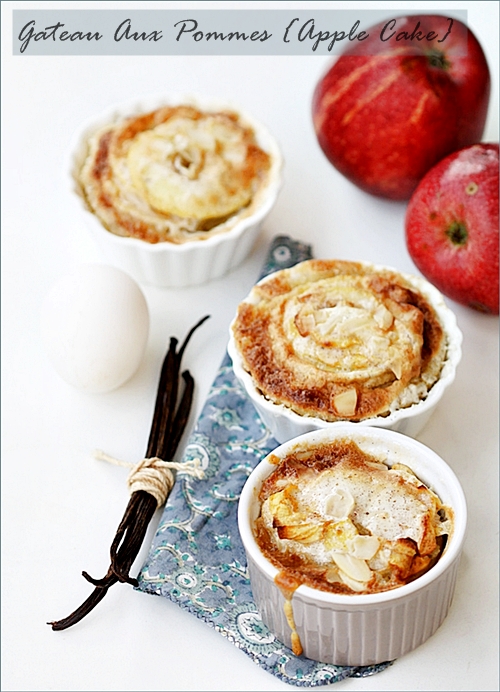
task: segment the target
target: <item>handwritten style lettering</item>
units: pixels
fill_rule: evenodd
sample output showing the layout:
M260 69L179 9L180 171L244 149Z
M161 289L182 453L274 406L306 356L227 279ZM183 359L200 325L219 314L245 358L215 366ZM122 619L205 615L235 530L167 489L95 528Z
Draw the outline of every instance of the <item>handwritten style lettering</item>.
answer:
M359 20L355 22L348 33L341 31L335 31L331 32L318 30L315 34L316 29L314 19L311 18L303 24L297 33L297 40L302 43L308 39L314 42L311 47L314 52L322 42L330 41L327 47L328 51L332 51L335 43L347 39L351 41L357 40L362 41L369 37L369 34L363 31L356 33L360 24ZM290 43L289 33L294 23L300 20L295 17L289 24L286 29L283 38L283 43Z
M132 30L131 19L126 19L119 25L114 34L114 40L118 42L124 39L138 41L151 41L158 42L163 36L161 31L153 31L149 33L143 32L139 33Z
M198 22L193 19L185 19L174 24L174 28L180 26L176 39L177 43L184 35L189 35L194 41L198 42L202 40L230 41L234 39L238 41L243 40L258 41L263 42L269 39L272 35L265 30L261 32L256 30L249 34L242 32L235 31L226 33L214 31L210 32L204 32L198 29Z
M396 34L396 31L391 31L396 27L397 21L396 19L390 19L384 26L380 34L380 40L384 42L388 41L395 36L395 41L424 41L422 40L433 41L439 36L435 31L430 31L425 35L420 28L420 21L417 22L412 32L402 31ZM437 40L437 43L443 43L450 34L453 26L453 19L448 17L449 26L447 31L443 37ZM386 35L386 31L393 32Z
M94 40L99 41L103 36L97 32L92 33L91 31L85 33L78 31L71 33L67 31L60 31L66 24L59 22L51 26L46 27L42 30L37 32L35 30L36 24L35 20L31 20L21 29L18 38L21 42L20 52L24 53L32 40L36 42L42 40L65 41L69 40L70 42L85 40L90 41Z

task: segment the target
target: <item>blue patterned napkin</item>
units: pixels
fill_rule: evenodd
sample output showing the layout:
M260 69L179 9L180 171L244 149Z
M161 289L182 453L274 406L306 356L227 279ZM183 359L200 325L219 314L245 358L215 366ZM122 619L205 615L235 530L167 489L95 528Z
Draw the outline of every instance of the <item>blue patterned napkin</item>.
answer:
M202 460L206 478L199 480L181 472L177 472L177 480L167 502L145 564L139 576L139 589L147 593L164 596L204 621L248 655L260 666L288 684L305 687L330 684L349 677L366 677L385 669L390 662L368 667L347 667L318 663L303 657L297 657L271 634L261 620L254 603L247 572L245 554L237 528L237 508L239 495L246 479L258 462L279 444L265 426L234 376L229 357L226 353L185 451L183 461L197 458ZM280 235L272 244L261 276L311 258L311 247Z

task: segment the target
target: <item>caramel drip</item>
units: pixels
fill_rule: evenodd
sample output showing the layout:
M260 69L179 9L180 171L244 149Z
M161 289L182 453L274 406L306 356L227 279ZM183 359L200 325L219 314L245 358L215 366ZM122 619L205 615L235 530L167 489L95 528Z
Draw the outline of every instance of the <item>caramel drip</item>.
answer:
M290 575L280 571L276 576L274 580L286 600L283 607L287 622L291 630L291 637L292 651L296 656L300 656L303 652L303 650L299 635L296 628L293 612L292 598L295 591L300 585L300 582Z
M303 650L299 635L296 629L295 623L293 615L293 608L291 600L285 600L284 606L284 610L286 618L291 630L291 638L292 650L295 655L298 656L302 654Z

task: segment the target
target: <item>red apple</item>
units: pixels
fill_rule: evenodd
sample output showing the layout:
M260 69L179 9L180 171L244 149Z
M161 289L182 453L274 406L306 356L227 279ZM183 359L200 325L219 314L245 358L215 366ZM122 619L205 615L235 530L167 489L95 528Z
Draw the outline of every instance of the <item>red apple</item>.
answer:
M408 205L406 217L406 239L408 250L413 260L424 276L447 296L460 303L482 311L498 314L499 310L499 144L476 144L451 154L429 171L420 182Z
M419 15L394 19L392 23L384 22L368 30L369 37L355 43L344 52L317 85L313 99L313 122L320 146L331 163L352 182L369 193L396 200L408 200L422 176L436 163L450 153L481 140L488 107L490 88L489 70L482 48L470 30L461 22L437 15Z

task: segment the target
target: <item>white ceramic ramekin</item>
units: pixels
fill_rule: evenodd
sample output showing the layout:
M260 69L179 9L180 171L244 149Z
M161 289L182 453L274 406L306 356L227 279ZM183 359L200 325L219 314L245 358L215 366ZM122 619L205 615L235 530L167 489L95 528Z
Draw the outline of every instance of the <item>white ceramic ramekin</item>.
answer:
M448 338L447 355L438 381L434 384L425 398L413 405L395 410L386 416L377 416L354 423L359 426L374 426L391 429L414 437L421 431L428 421L445 391L455 379L456 369L461 359L462 334L458 326L455 315L446 304L442 295L436 288L423 278L403 273L390 267L360 262L369 265L375 270L387 270L398 273L428 298L437 312ZM231 324L229 332L228 352L231 358L235 375L254 405L263 421L272 433L276 440L281 443L313 430L329 428L344 422L330 422L310 416L303 416L283 405L274 403L265 397L256 386L252 376L245 370L241 356L236 345ZM259 282L262 283L270 279L271 275Z
M371 595L344 595L328 593L302 585L293 593L292 606L296 629L306 657L321 662L341 665L364 666L393 660L415 649L431 637L443 622L451 606L467 522L466 501L459 481L445 461L427 447L411 438L393 431L377 428L360 427L353 423L347 423L330 429L312 432L283 444L271 453L280 459L295 447L308 448L339 438L353 440L365 451L391 464L397 461L409 466L422 481L436 492L444 505L452 508L454 516L454 530L439 561L426 573L412 582L396 589ZM238 524L246 555L254 600L265 624L280 642L291 647L291 631L284 612L284 597L274 580L279 571L263 555L254 538L252 526L260 510L258 495L263 482L277 466L266 457L249 476L239 500Z
M147 284L165 287L181 287L201 284L222 276L240 264L249 254L259 233L261 224L275 203L282 181L282 157L276 140L262 124L233 104L186 95L173 95L163 98L154 98L117 105L84 125L75 136L71 145L69 182L72 196L85 223L107 260L123 269L138 281ZM191 105L206 111L231 110L239 115L243 122L251 126L255 133L259 146L272 156L268 183L260 194L259 204L253 213L242 219L227 231L215 234L204 240L194 240L179 244L164 242L153 244L136 238L119 236L107 230L87 205L78 180L78 174L87 155L89 137L104 125L126 117L152 111L165 105Z

